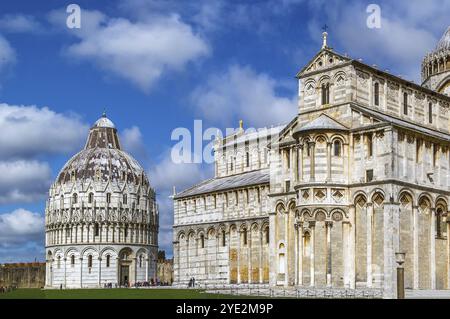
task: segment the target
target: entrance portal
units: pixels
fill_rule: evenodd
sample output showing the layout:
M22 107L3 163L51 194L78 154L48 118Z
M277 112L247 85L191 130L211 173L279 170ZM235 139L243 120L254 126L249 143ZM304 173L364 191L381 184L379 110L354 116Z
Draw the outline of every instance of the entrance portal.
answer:
M120 285L123 286L128 286L129 284L129 266L124 266L122 265L120 269Z

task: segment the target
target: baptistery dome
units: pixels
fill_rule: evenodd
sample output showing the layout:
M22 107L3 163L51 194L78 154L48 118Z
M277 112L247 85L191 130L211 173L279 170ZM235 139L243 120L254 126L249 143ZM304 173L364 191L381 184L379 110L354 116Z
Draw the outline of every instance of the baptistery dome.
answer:
M422 76L423 86L443 94L450 96L450 26L449 26L437 44L435 49L424 57L422 64Z
M115 125L104 113L91 128L84 148L69 160L59 173L55 183L51 186L46 207L46 215L47 287L96 287L108 285L123 286L155 281L158 243L158 213L155 195L144 170L132 156L122 150Z

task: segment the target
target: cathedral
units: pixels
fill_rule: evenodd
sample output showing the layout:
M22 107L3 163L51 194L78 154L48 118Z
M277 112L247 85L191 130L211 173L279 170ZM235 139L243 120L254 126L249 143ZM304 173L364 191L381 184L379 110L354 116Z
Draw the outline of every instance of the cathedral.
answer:
M67 162L50 188L45 213L46 272L45 287L50 288L92 288L110 286L128 286L137 283L151 282L156 280L156 268L158 248L158 230L159 216L154 192L143 169L136 160L122 150L115 125L104 113L91 128L84 148Z
M198 284L281 288L285 289L378 291L383 298L395 298L396 290L398 253L404 253L404 281L406 289L450 289L450 221L448 217L450 194L450 27L432 52L426 55L422 64L422 86L337 52L327 45L327 32L323 33L323 48L297 73L298 87L298 114L286 125L258 131L246 131L242 124L235 133L215 141L215 176L174 195L174 280L176 285L186 286L193 277Z

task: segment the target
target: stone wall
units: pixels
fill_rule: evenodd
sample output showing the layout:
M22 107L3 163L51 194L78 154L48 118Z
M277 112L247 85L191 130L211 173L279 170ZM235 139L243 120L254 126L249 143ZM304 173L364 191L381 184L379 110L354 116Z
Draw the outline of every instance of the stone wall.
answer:
M44 287L45 283L45 263L40 263L37 262L33 263L22 263L0 264L0 286L16 286L19 288L39 288Z
M157 267L157 275L158 281L162 284L167 284L171 285L173 282L173 259L166 259L162 260L158 260Z

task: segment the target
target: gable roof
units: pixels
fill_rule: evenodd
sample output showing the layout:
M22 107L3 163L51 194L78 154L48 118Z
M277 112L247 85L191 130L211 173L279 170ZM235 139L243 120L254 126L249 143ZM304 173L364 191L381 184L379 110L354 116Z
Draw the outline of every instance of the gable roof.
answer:
M313 120L314 121L309 122L303 126L299 127L294 130L293 135L296 135L302 132L318 130L344 131L349 129L343 125L324 113L323 113Z
M320 69L323 70L334 66L344 62L348 62L352 60L351 58L342 55L335 52L330 48L328 47L321 49L297 74L296 73L296 77L299 78L308 70L308 68L322 56L325 55L330 55L337 59L334 59L341 62L335 63L334 62L332 66L324 66L324 67ZM317 71L319 70L312 70L309 72Z
M414 131L418 131L426 135L439 139L449 141L450 139L450 134L434 130L421 125L397 118L381 112L377 110L372 109L352 103L351 108L356 110L360 112L378 119L395 126Z
M173 199L176 199L214 192L232 189L242 187L269 183L270 179L269 173L269 169L262 169L230 176L216 178L212 178L204 181L175 195Z

